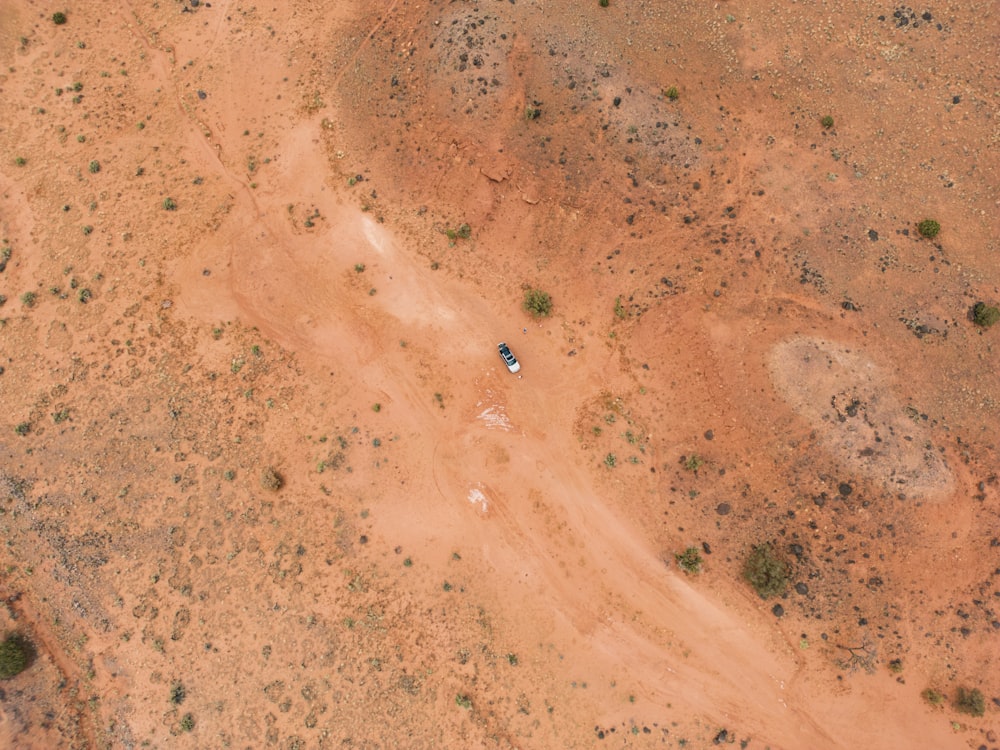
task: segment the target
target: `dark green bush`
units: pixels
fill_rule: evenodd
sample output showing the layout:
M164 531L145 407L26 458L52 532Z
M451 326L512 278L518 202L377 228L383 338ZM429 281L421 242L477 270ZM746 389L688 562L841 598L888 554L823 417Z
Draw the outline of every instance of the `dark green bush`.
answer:
M30 645L21 635L13 634L8 636L0 645L0 679L10 679L25 670L30 663L32 652Z
M985 328L989 328L1000 320L1000 310L995 306L990 306L981 301L975 304L972 309L973 320L975 324Z
M523 304L523 308L535 317L547 317L551 314L552 306L552 300L548 293L537 289L529 288L525 290Z
M834 125L834 120L832 116L826 115L821 118L820 122L822 126L826 129L831 129Z
M954 705L957 710L963 713L978 717L983 716L985 712L985 700L983 694L977 687L970 690L959 687Z
M933 219L924 219L916 226L920 235L926 238L931 239L937 236L941 228L939 222Z
M52 20L55 25L64 25L67 21L67 15L63 12L55 12L52 17Z
M669 86L664 92L665 96L672 101L679 99L679 89L675 86Z
M770 542L754 546L744 565L744 576L762 598L783 594L787 587L790 573L789 565L774 550Z

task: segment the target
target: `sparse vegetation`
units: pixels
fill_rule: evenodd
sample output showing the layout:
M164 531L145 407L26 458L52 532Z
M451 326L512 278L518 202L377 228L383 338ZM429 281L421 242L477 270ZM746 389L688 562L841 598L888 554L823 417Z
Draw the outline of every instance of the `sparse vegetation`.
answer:
M675 86L671 86L664 90L664 96L673 102L679 98L679 89Z
M677 564L685 573L692 574L696 574L700 572L703 561L703 559L699 551L696 547L689 547L682 552L675 554L675 560Z
M472 702L470 697L466 694L461 693L456 695L456 704L461 707L465 709L472 709Z
M604 460L605 465L609 468L614 468L617 463L617 456L613 453L608 453Z
M936 706L939 706L943 704L945 700L944 694L932 688L926 688L920 695L929 703Z
M444 231L449 240L462 239L469 239L471 236L471 227L468 223L463 223L456 229L449 228Z
M954 705L959 712L978 717L983 716L985 712L985 701L983 693L977 688L967 689L959 686Z
M936 220L927 218L921 221L917 226L918 233L925 238L932 239L937 236L940 231L940 224Z
M356 273L362 273L364 272L366 268L365 264L361 263L357 263L354 265L354 269Z
M902 673L903 669L903 664L901 659L897 658L889 661L887 666L889 671L893 674L898 674Z
M977 325L984 328L988 328L1000 321L1000 309L995 306L990 306L980 300L973 306L972 311L973 322Z
M525 120L530 121L540 118L542 112L540 108L535 106L529 106L525 108Z
M91 160L88 165L88 169L91 174L95 174L100 172L101 168L99 161L95 160Z
M523 309L535 317L547 317L551 314L552 308L552 301L550 295L546 292L538 289L528 288L524 292Z
M37 299L37 295L33 291L29 291L22 294L20 298L21 303L26 307L30 308L33 307Z
M67 23L67 17L66 13L62 12L55 12L52 16L52 20L55 25L63 25Z
M180 723L180 727L182 731L186 732L190 732L194 729L195 723L194 716L190 713L186 713L182 718Z
M615 301L614 308L614 312L615 316L619 319L624 319L626 316L626 311L625 307L621 304L621 296L616 296Z
M165 197L162 203L162 208L167 211L173 211L177 209L177 204L173 198Z
M783 594L787 587L790 570L787 562L777 555L770 543L765 543L754 546L744 565L743 576L753 587L762 598Z
M277 471L274 467L269 466L262 471L260 482L262 487L267 490L276 492L284 486L284 479Z
M831 129L834 125L834 120L832 116L826 115L821 118L820 123L824 129Z
M26 165L27 161L24 157L20 156L17 156L14 161L15 165L19 166L23 166Z
M26 436L30 432L31 426L29 422L21 422L15 426L14 431L20 436Z
M599 3L600 7L609 7L610 1L611 0L599 0Z
M179 681L175 681L171 687L170 698L170 702L175 705L179 705L183 703L186 697L186 690L183 684Z
M685 458L683 465L686 470L696 473L705 463L704 459L694 453L690 456Z
M4 641L0 645L0 679L9 679L23 672L29 664L31 659L31 648L29 643L21 636L17 634L8 634Z

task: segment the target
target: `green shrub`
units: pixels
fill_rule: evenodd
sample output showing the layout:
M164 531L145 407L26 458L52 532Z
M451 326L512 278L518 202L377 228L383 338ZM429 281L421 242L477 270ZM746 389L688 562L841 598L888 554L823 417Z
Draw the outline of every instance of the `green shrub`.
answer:
M93 160L89 162L88 168L90 173L93 174L99 173L101 168L99 161Z
M985 328L989 328L1000 320L1000 310L995 306L989 306L981 301L975 304L972 309L973 320L975 324Z
M820 122L822 126L826 129L831 129L834 125L834 120L832 116L826 115L821 118Z
M456 704L461 707L468 710L472 708L472 702L470 697L466 694L456 694Z
M954 705L957 710L963 713L978 717L983 716L985 712L985 700L983 694L977 687L969 690L959 687Z
M889 661L888 666L889 671L894 674L900 674L903 670L903 664L901 659L896 658Z
M27 307L33 307L36 301L37 295L33 292L29 291L22 294L20 298L23 305Z
M933 219L923 219L917 226L918 231L921 236L926 238L931 239L937 236L941 228L939 222Z
M163 200L162 204L162 208L168 211L172 211L176 210L177 206L176 202L172 198L168 197Z
M754 546L745 563L743 573L745 578L754 588L761 597L766 598L784 593L787 587L790 571L787 562L777 555L770 543L765 543Z
M679 98L679 89L675 86L670 86L664 91L664 95L673 102Z
M181 720L180 725L181 730L186 732L190 732L194 729L195 723L194 716L190 713L186 713Z
M537 107L533 106L528 106L525 110L525 119L529 121L537 119L541 116L541 109Z
M699 551L696 547L689 547L682 552L675 554L675 559L679 567L687 573L692 574L696 574L700 572L703 561Z
M55 12L52 16L52 20L55 25L62 25L66 24L67 20L67 15L63 12Z
M605 8L609 6L609 0L599 0L599 3L600 7L605 7Z
M10 679L25 670L30 663L32 652L31 646L21 635L11 634L0 644L0 679Z
M551 314L552 308L552 300L548 293L541 290L531 288L527 288L524 294L523 309L531 314L535 317L547 317Z

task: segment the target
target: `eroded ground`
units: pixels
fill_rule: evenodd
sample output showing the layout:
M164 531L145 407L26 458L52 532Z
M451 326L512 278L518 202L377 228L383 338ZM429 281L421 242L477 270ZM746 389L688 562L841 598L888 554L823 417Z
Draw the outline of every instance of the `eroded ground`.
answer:
M0 744L12 747L503 747L998 748L996 651L1000 632L997 333L972 324L971 305L1000 302L997 35L986 6L896 7L854 3L457 2L77 3L57 26L48 7L21 0L0 4L0 233L11 254L0 276L0 415L3 631L28 635L37 651L28 670L1 685ZM740 577L749 550L767 541L792 564L786 594L763 601ZM526 286L552 294L552 316L534 320L520 308ZM985 717L968 717L950 705L960 686L984 692ZM703 553L703 572L685 576L673 556L691 545ZM497 340L508 341L524 367L512 376L494 352ZM932 216L943 228L934 240L919 237L916 223ZM267 466L284 479L279 491L262 486ZM940 707L920 697L930 687L948 698Z

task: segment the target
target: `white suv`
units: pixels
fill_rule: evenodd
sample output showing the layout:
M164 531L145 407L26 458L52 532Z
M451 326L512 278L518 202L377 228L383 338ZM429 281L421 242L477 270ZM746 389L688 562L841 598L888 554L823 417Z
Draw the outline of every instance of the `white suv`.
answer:
M520 364L505 342L499 342L498 347L499 353L504 362L511 373L517 373L520 369Z

